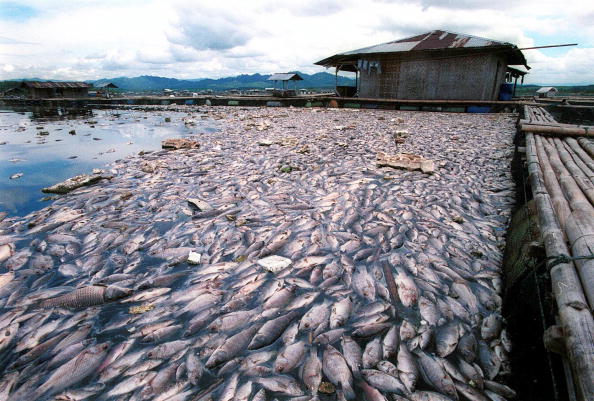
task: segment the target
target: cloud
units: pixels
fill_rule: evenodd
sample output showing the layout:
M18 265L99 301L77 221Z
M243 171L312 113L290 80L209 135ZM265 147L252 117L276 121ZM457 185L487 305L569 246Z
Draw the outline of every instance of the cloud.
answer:
M0 36L0 44L3 45L31 45L38 44L40 43L23 41L20 40L2 36Z
M175 27L167 36L170 42L174 44L191 47L197 50L224 50L229 49L246 44L253 34L245 25L245 17L232 10L221 10L205 4L197 3L201 6L181 7L178 11L178 19Z
M104 77L145 75L149 72L175 78L214 78L245 73L266 73L299 70L310 73L322 71L314 62L334 54L439 29L444 29L516 44L521 47L557 43L580 43L581 47L525 52L532 68L526 82L553 83L593 80L587 66L594 65L594 24L594 5L576 0L565 0L562 8L553 0L527 0L522 2L481 0L386 0L362 1L348 0L305 0L281 3L275 0L203 0L192 2L185 0L95 0L50 2L43 0L21 0L10 3L36 10L34 16L19 20L14 19L2 20L0 27L0 52L3 64L13 66L13 70L0 69L0 79L39 77L51 79L95 79Z

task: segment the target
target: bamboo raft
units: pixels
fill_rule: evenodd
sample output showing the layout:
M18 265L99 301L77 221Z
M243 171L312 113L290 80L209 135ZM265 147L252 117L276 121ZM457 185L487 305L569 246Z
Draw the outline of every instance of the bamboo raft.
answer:
M592 314L594 307L594 210L594 140L588 138L594 131L594 127L560 124L542 107L524 106L524 120L519 120L519 130L526 135L526 150L530 185L537 208L541 235L549 264L552 288L557 305L558 325L549 328L545 334L545 344L549 350L561 353L571 367L571 379L567 387L574 389L577 400L590 400L594 398L594 320Z

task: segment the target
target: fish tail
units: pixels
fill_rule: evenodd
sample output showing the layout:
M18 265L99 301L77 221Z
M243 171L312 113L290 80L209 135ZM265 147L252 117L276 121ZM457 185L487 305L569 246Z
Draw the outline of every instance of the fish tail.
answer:
M340 383L339 387L342 391L346 399L351 400L355 399L356 397L352 384L346 383Z

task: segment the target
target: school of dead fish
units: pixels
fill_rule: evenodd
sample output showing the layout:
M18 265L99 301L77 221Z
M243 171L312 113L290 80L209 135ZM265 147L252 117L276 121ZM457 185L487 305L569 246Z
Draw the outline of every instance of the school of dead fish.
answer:
M501 313L501 267L504 237L514 196L510 168L514 127L511 115L473 115L365 110L233 108L189 108L183 123L192 125L204 118L216 118L224 124L220 132L199 134L200 150L158 151L115 162L109 169L114 178L58 198L52 205L22 218L0 216L0 400L210 400L485 400L498 401L514 397L514 391L499 380L509 372L510 345ZM376 152L412 152L437 161L439 168L435 174L375 167ZM282 263L270 272L259 262L270 257ZM405 143L394 143L395 133L407 130Z

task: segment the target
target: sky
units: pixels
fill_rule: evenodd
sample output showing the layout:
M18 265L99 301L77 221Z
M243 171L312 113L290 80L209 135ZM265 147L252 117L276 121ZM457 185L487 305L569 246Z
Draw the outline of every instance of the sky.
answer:
M439 29L513 43L522 48L555 44L577 43L577 46L523 51L531 68L524 83L560 85L565 84L594 84L594 2L582 0L457 0L421 0L413 1L369 0L301 0L297 1L255 0L34 0L0 1L0 80L31 78L70 80L87 80L127 76L152 75L183 79L214 78L243 74L284 72L297 70L307 73L327 71L313 63L334 54L403 38Z

